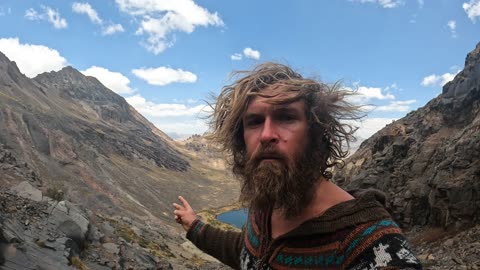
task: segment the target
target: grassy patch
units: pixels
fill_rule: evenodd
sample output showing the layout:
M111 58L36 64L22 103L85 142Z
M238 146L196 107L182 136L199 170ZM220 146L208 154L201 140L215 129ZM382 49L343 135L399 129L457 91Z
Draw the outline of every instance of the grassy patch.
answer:
M77 269L82 270L89 270L89 268L83 263L79 257L75 256L71 258L71 265Z
M129 227L129 226L117 224L116 231L117 235L121 237L130 243L136 243L142 247L148 249L151 254L160 258L175 258L175 256L169 249L167 245L160 243L156 241L147 240L145 237L137 235L134 230Z
M233 204L235 205L226 206L218 208L206 210L199 211L198 214L204 221L217 228L230 231L239 231L241 230L229 224L225 223L222 222L217 219L217 216L222 213L234 210L238 210L241 207L237 204Z

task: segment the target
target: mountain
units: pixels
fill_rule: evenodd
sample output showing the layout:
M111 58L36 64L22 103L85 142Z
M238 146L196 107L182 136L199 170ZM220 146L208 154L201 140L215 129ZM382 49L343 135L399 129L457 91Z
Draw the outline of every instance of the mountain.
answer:
M120 96L104 86L94 77L86 76L69 66L57 72L43 73L32 79L28 78L21 73L15 63L0 52L0 204L13 206L0 210L0 266L5 246L12 248L16 240L24 243L23 253L16 249L18 255L10 263L28 262L33 264L38 256L49 258L43 266L58 269L58 257L68 253L69 264L73 257L69 242L61 239L80 239L76 244L76 249L81 249L89 235L93 239L90 245L99 255L105 252L104 243L112 250L113 245L122 246L126 239L135 252L127 254L156 254L154 262L161 258L173 261L192 257L177 248L184 242L173 228L172 205L180 194L185 196L196 209L215 208L232 202L238 197L238 186L224 167L213 166L204 161L203 156L188 149L173 140L143 117ZM50 249L61 249L57 254L45 255L46 249L35 243L44 238ZM78 209L56 215L56 201L64 201L67 209ZM111 264L118 267L121 260L129 259L117 252L110 259ZM91 262L103 263L108 259L91 258ZM65 227L79 229L72 232L65 233ZM51 236L59 234L66 238ZM24 201L16 195L29 200Z
M361 188L376 188L385 192L389 198L389 207L395 219L405 228L416 230L421 227L419 235L428 236L429 240L423 252L433 252L436 259L445 258L444 263L453 263L453 267L444 269L457 269L462 263L455 264L452 260L456 256L455 260L470 260L471 265L478 265L478 244L480 240L480 65L480 43L466 57L464 69L450 82L444 85L442 93L423 107L388 125L361 144L360 148L346 160L344 168L335 171L334 180L342 187L352 192ZM456 255L451 252L456 246L476 250L470 254ZM458 233L460 238L450 238Z
M133 215L162 217L169 215L171 202L176 200L177 192L194 197L190 187L196 187L206 195L213 191L208 187L216 181L202 175L202 170L210 170L206 167L192 167L192 158L164 133L156 128L142 116L121 97L104 86L95 77L87 77L71 67L64 68L58 72L43 73L31 80L21 74L15 64L0 54L0 142L18 158L26 162L35 173L49 185L58 185L64 188L67 195L75 201L84 201L86 208L101 208L108 211L129 210ZM191 198L203 207L201 199ZM223 199L210 201L213 205Z

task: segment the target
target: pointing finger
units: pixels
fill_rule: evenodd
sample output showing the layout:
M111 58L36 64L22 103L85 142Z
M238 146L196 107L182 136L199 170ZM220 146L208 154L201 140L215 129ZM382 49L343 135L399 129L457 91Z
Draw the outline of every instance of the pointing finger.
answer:
M191 207L187 201L181 196L177 197L179 198L179 200L183 205L186 209L191 209Z

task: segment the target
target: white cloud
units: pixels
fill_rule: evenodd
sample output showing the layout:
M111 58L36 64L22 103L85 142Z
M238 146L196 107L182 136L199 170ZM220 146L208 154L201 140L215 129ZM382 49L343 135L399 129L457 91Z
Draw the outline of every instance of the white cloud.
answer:
M392 87L397 87L396 84L391 84L393 85L389 86L384 90L378 87L368 87L355 85L356 89L355 91L357 95L351 96L347 99L351 102L357 104L363 104L367 103L371 100L373 99L380 100L391 100L395 99L395 95L388 93L383 93L390 89L395 89ZM352 89L348 87L346 87L347 89L352 91Z
M404 5L405 2L402 0L349 0L353 2L366 3L372 3L377 4L383 7L384 8L395 8L399 6Z
M196 27L201 26L205 27L212 26L224 26L223 22L217 13L211 13L206 9L198 5L192 0L116 0L116 2L120 10L140 20L140 25L136 33L139 35L147 35L146 41L143 45L150 51L157 55L162 52L167 48L173 46L175 40L170 37L171 33L179 32L192 33Z
M257 60L259 59L261 55L259 51L251 49L251 48L248 47L244 49L243 52L246 58L249 58Z
M411 110L410 105L416 102L416 100L408 100L404 101L389 101L391 102L387 105L381 106L376 107L375 109L376 111L389 112L407 112Z
M457 37L456 34L456 22L455 20L452 20L448 21L447 25L450 30L452 38L456 38Z
M84 75L96 77L100 82L108 88L115 92L119 94L130 94L134 92L129 85L130 81L127 77L122 74L118 72L112 72L105 68L93 66L83 71L81 71Z
M377 99L381 100L390 99L394 99L395 97L391 94L383 94L381 88L371 87L360 86L356 92L368 98L369 99Z
M106 36L108 35L112 35L118 32L123 32L125 31L122 25L120 24L116 24L110 23L109 25L105 25L103 20L101 19L96 10L92 8L92 6L88 3L80 3L76 2L72 4L72 9L75 13L82 14L86 14L89 18L91 22L95 24L102 25L102 35Z
M242 55L238 53L234 53L236 54L231 55L231 60L237 61L242 60Z
M149 84L163 86L173 83L177 82L182 83L193 83L197 81L197 77L194 73L180 69L174 69L166 67L160 67L156 68L147 68L135 69L131 71L138 77L148 82Z
M147 100L139 94L126 98L127 102L143 115L159 129L168 134L175 134L188 137L189 135L196 134L202 134L208 129L208 125L204 117L211 113L211 107L204 105L197 105L177 103L157 103Z
M191 107L184 104L175 104L155 103L146 99L140 95L134 95L126 98L127 102L131 105L142 114L148 117L167 117L190 116L199 116L206 113L210 111L209 107L205 105L199 105Z
M31 8L30 8L26 10L25 14L25 18L29 19L30 20L40 20L42 19L40 15L35 9Z
M97 11L93 9L89 3L82 3L74 2L72 5L72 9L75 13L82 14L86 14L89 18L92 23L98 24L102 24L102 19L99 18Z
M366 139L370 137L375 133L386 126L386 125L391 123L397 119L393 118L366 118L359 121L355 121L351 122L351 124L358 127L358 129L355 133L355 136L362 139Z
M472 22L475 23L476 21L476 17L479 17L480 15L480 0L470 0L470 2L468 3L463 3L463 5L462 6L465 11Z
M102 33L104 35L111 35L118 32L124 32L124 29L122 25L120 24L112 24L103 28Z
M27 9L25 13L25 18L29 19L30 20L44 20L49 22L55 27L53 28L60 29L67 28L68 24L66 20L67 19L62 18L59 12L47 6L42 5L41 8L43 9L43 13L38 13L35 9L31 8Z
M18 38L0 38L0 51L4 53L10 60L15 61L18 67L22 73L31 78L43 72L58 71L67 65L67 60L59 54L57 50L48 48L48 47L42 45L22 44L20 43Z
M442 75L438 75L434 74L424 77L421 83L422 86L443 86L450 81L454 79L454 77L461 71L459 70L453 73L445 73Z

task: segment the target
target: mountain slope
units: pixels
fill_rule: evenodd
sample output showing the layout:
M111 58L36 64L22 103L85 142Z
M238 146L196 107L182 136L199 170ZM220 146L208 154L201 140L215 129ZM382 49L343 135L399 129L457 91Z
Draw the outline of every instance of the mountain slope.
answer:
M225 171L211 168L189 154L149 122L119 96L104 86L95 78L85 76L71 67L67 67L57 72L43 73L31 80L20 73L16 65L0 53L0 137L0 144L18 163L23 164L35 175L36 183L44 190L53 186L62 189L70 200L92 211L101 211L108 214L117 213L145 218L162 219L171 223L171 204L179 194L190 197L192 202L197 208L216 207L236 198L238 188ZM0 181L3 185L17 183L26 179L13 170L6 170Z
M423 225L440 226L448 228L460 228L477 224L480 219L480 42L474 50L467 55L464 69L450 82L443 87L443 92L423 107L390 124L362 143L358 151L347 160L344 168L336 172L334 180L348 190L373 187L385 191L390 198L390 206L396 219L405 226Z

